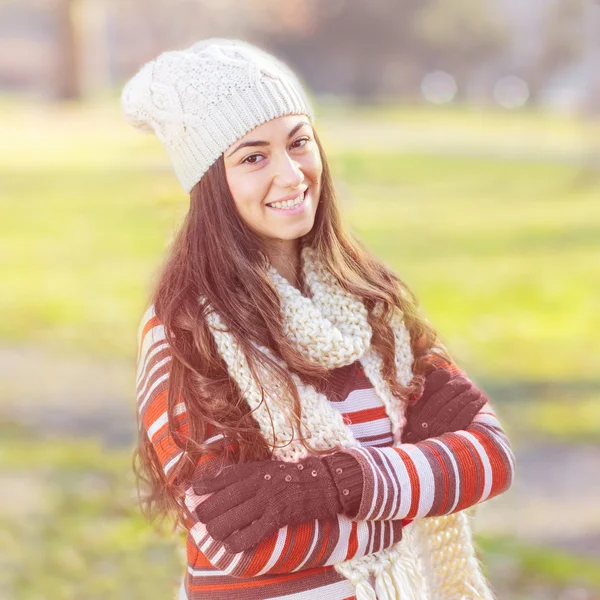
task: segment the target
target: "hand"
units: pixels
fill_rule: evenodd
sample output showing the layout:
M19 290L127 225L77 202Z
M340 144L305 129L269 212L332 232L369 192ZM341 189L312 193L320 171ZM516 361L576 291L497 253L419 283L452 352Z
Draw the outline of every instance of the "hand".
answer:
M200 477L193 482L193 490L200 495L211 494L195 511L199 521L205 524L210 537L223 542L227 550L236 553L251 548L277 530L287 525L303 523L318 519L331 519L343 511L338 489L325 461L317 457L310 457L297 463L289 463L273 460L263 460L227 466L216 478Z
M471 424L475 416L489 399L466 377L461 373L456 373L445 367L438 367L426 376L423 393L417 402L406 410L407 421L402 436L402 443L416 443L425 439L439 436L444 433L462 430Z

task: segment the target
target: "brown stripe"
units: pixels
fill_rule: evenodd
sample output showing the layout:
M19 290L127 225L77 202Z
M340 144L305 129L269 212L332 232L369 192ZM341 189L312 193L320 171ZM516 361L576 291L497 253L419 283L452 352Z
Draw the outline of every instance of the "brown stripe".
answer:
M147 389L152 384L146 385L148 374L153 367L161 361L171 356L171 352L169 348L165 347L149 360L144 369L144 374L139 384L136 388L136 393L138 394L145 388ZM169 371L169 363L165 363L157 372ZM152 380L153 382L156 378L155 374L152 375ZM157 346L160 344L156 344L151 349Z
M456 483L454 475L454 470L448 456L437 444L428 442L423 442L419 444L421 450L431 466L434 478L434 488L435 492L432 506L427 516L437 516L445 514L450 510L453 504L455 496Z
M190 576L190 600L265 600L279 596L308 591L314 591L317 598L319 588L340 581L348 581L348 592L352 591L352 584L334 570L333 566L329 566L283 575L265 575L253 578L238 578L226 575L222 576L212 575L207 577L197 576Z
M369 389L374 388L373 384L367 377L361 367L361 369L358 372L354 382L353 389L350 391L355 391Z
M388 474L385 468L386 462L381 451L368 452L375 466L369 465L373 478L377 478L377 495L374 506L371 513L372 516L379 515L382 507L384 508L383 515L387 515L392 505L392 501L390 497L392 489L392 483ZM384 499L383 488L388 492L385 507L383 503ZM372 504L372 496L370 504Z
M304 563L305 566L312 566L314 567L319 556L321 556L320 560L321 564L326 561L329 555L321 552L325 545L327 535L328 536L334 539L336 544L339 538L339 524L336 518L329 520L318 520L318 533L317 540L313 549ZM326 524L330 525L328 531L327 529Z
M141 418L144 418L146 414L154 404L157 398L157 396L163 392L168 392L169 386L169 379L167 378L159 383L151 392L140 414ZM138 397L137 402L139 407L148 392L148 389L144 394ZM164 374L160 368L153 380L153 382L159 377ZM164 409L158 416L167 409L166 395L165 394ZM149 390L152 384L151 383L148 388Z
M357 437L357 441L358 441L363 445L367 445L373 447L386 447L390 446L393 441L393 437L391 434L391 422L390 424L390 432L379 434L369 436Z
M328 560L337 545L340 535L339 523L337 519L332 519L330 520L319 520L319 529L323 531L323 537L320 536L319 542L317 546L322 552L317 553L313 556L318 559L318 564L321 565ZM314 561L305 563L313 568L315 565Z

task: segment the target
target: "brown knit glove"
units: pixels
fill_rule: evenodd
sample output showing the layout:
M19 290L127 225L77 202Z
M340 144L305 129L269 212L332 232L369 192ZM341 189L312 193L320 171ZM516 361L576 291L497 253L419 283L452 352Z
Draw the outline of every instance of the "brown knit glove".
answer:
M413 444L428 438L437 437L445 433L463 430L471 424L475 416L489 399L469 379L452 367L437 367L426 376L423 393L417 402L406 410L407 421L402 434L402 442Z
M199 521L205 524L210 537L223 542L228 551L236 553L253 547L270 534L287 525L299 524L318 519L330 519L346 510L357 511L362 493L362 472L357 460L342 451L323 458L309 457L297 463L289 463L273 460L256 461L228 466L217 477L199 477L193 483L193 489L198 495L213 494L198 506L195 512Z

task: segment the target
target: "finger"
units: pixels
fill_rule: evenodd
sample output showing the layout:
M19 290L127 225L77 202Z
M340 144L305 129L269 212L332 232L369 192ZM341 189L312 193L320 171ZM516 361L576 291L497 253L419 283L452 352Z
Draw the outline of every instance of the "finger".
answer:
M196 494L201 495L216 492L242 479L247 466L243 463L226 466L223 471L215 476L200 476L193 481L192 486Z
M442 368L437 368L426 377L423 392L423 396L428 396L440 389L452 378L452 375L448 369Z
M254 497L258 488L258 482L255 478L248 481L237 482L228 487L213 494L199 505L195 510L198 520L203 523L207 523L219 516L224 512L230 510Z
M431 395L424 408L424 413L431 414L434 418L436 414L438 414L443 407L452 402L454 398L472 387L472 383L467 379L461 376L458 376L451 380L437 392Z
M231 552L236 553L251 549L257 545L262 541L278 531L279 527L272 519L266 519L264 517L255 521L246 527L233 533L223 541L226 548Z
M207 532L215 539L224 541L228 537L237 531L245 528L264 515L266 503L255 498L245 502L232 509L222 513L207 524Z
M480 391L472 387L453 398L453 399L446 404L434 419L431 435L435 436L452 431L452 432L464 429L471 423L471 420L466 420L469 414L475 415L478 411L481 396Z
M472 400L463 407L457 414L450 424L451 430L454 431L464 430L472 424L475 417L478 414L488 401L488 398L481 392L478 397Z

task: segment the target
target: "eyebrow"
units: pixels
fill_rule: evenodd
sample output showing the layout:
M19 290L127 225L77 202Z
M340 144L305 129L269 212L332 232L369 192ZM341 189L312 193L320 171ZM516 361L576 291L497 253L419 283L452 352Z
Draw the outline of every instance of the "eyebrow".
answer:
M268 146L271 144L267 141L257 140L250 140L242 143L235 148L227 157L230 157L234 154L239 150L245 147L252 146ZM292 137L298 130L304 126L309 126L310 124L306 121L302 121L295 126L288 134L288 139Z

